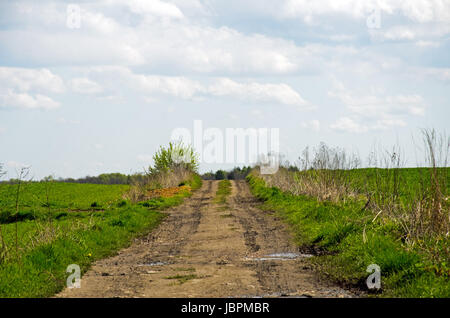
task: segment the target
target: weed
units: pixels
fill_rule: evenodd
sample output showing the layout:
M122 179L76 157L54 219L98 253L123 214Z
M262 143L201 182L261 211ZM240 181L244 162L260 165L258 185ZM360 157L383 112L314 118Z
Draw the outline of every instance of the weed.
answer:
M219 182L218 189L216 192L216 196L214 200L217 203L221 204L225 204L226 203L226 199L231 193L231 182L228 180L222 180Z
M170 280L174 279L178 280L179 284L182 284L190 280L198 278L199 277L195 274L191 274L185 275L176 274L178 275L164 277L165 279L169 279Z

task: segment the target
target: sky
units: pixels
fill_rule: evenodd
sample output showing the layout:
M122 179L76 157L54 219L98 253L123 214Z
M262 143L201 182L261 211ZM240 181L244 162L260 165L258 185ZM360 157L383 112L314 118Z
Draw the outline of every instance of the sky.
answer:
M167 145L175 128L185 128L193 131L194 121L201 120L204 128L214 128L224 132L226 128L279 128L279 150L293 163L306 146L315 147L321 142L357 153L364 159L376 145L388 148L397 143L403 147L408 166L420 161L420 128L433 128L444 133L449 126L450 68L450 0L328 0L316 1L294 0L265 1L261 0L182 0L18 1L1 0L0 5L0 160L7 172L6 178L15 178L20 167L31 166L32 176L37 179L50 175L58 177L80 177L108 172L137 173L152 163L152 155L160 145ZM201 172L232 165L201 162Z

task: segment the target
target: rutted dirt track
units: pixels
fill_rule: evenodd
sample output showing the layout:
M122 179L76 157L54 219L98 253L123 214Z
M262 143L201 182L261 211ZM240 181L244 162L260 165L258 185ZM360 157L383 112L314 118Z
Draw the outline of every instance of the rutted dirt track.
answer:
M218 181L204 181L202 188L182 204L167 211L168 216L157 229L145 237L138 239L129 247L119 252L116 256L98 261L82 278L80 289L65 289L56 297L255 297L259 296L342 297L354 297L351 293L338 287L319 281L305 262L307 256L299 253L289 234L286 226L274 216L257 208L257 202L251 194L245 181L232 181L232 191L226 206L214 202Z

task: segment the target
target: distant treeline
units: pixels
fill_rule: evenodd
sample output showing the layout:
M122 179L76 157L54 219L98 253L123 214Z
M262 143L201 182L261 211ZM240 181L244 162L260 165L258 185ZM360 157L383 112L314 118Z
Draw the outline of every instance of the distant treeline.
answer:
M40 181L49 181L71 183L78 183L101 184L111 185L116 184L132 184L144 180L145 176L146 175L137 173L132 175L127 175L119 173L107 173L96 176L88 176L81 178L54 178L50 176L43 179ZM12 179L5 181L3 181L0 183L15 184L19 183L19 179ZM39 182L38 180L34 182Z
M133 183L137 179L143 178L145 177L141 174L127 175L119 173L104 173L106 174L101 174L97 176L87 176L83 178L73 179L75 178L58 179L57 181L61 182L74 183L79 183L102 184L129 184Z
M211 171L203 174L202 177L205 180L220 180L227 179L231 180L244 179L250 172L252 168L249 165L248 167L244 166L245 167L236 167L232 170L230 171L218 170L215 172Z
M44 178L39 181L47 181L71 183L105 184L109 185L118 184L132 184L144 182L148 177L143 173L137 173L130 175L119 173L106 173L95 176L88 176L81 178L54 178L50 176ZM248 165L243 167L236 167L230 171L218 170L215 172L211 171L201 175L202 179L207 180L220 180L227 179L231 180L244 179L250 172L252 168ZM13 179L15 178L3 181L0 181L0 183L13 184L19 183L19 179ZM31 182L40 182L37 180L31 180Z

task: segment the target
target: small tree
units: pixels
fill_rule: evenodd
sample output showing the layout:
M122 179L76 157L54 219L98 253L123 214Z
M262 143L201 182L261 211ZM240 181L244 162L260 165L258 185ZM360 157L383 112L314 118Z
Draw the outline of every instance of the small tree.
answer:
M215 174L215 179L218 180L222 180L226 178L226 172L222 170L217 170Z
M170 142L167 148L161 146L159 150L154 154L153 158L154 162L154 166L149 168L150 174L165 173L179 169L185 169L192 172L198 172L199 161L197 153L194 151L193 147L189 145L185 145L181 142L174 143Z

